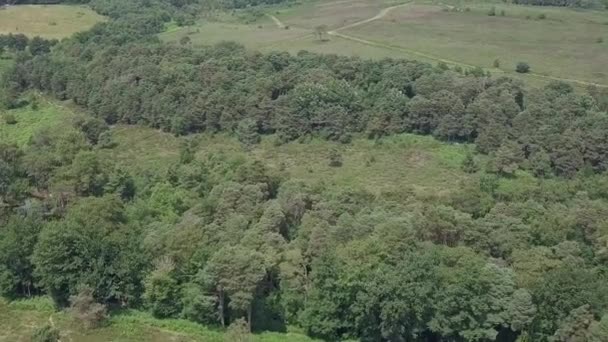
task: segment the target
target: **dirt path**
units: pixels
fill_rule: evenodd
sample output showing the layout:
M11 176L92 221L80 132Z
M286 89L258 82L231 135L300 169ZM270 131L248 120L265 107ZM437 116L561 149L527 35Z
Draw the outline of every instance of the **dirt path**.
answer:
M276 16L269 14L265 14L272 19L279 29L284 29L286 27Z
M407 6L411 4L411 2L393 6L382 9L376 16L358 22L352 23L342 27L336 29L332 31L328 32L328 34L332 34L339 30L342 30L351 28L366 24L383 18L393 10L399 8Z

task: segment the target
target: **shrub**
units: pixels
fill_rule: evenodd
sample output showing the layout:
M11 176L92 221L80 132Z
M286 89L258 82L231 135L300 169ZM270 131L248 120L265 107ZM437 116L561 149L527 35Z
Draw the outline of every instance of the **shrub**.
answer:
M437 66L438 66L439 69L444 70L449 70L449 69L448 65L444 62L439 62Z
M191 43L191 38L187 36L183 36L185 37L180 38L180 45L190 45Z
M104 149L109 149L115 147L116 144L115 144L112 131L108 130L109 131L105 131L100 134L98 139L97 146Z
M538 15L537 18L537 19L542 20L546 19L546 17L547 19L546 14L542 13Z
M479 169L479 167L477 163L474 158L473 154L469 152L465 157L461 165L461 168L464 172L469 173L476 173Z
M516 72L521 73L527 73L530 71L530 67L528 63L523 62L519 62L516 67Z
M70 297L70 312L76 320L82 323L85 329L92 329L101 326L107 317L107 311L105 306L95 302L93 295L93 289L86 287L79 291L78 295Z
M4 116L4 120L6 124L11 125L13 125L17 123L17 121L16 117L12 114L5 114Z
M500 12L500 16L504 16L502 17L506 16L506 14L505 10L501 10Z
M493 65L494 68L500 68L500 58L499 60L498 58L494 60Z
M336 149L332 149L329 154L329 166L334 167L341 167L343 164L342 156L338 150Z
M495 6L492 6L490 10L488 12L488 16L496 16L496 10Z
M226 332L225 339L226 342L251 342L251 336L247 322L241 318L234 321L228 328Z
M55 328L48 324L36 329L35 329L32 335L32 342L56 342L60 340L60 335L59 331Z
M38 111L40 106L40 102L38 96L34 94L31 94L29 102L30 102L30 106L33 111Z

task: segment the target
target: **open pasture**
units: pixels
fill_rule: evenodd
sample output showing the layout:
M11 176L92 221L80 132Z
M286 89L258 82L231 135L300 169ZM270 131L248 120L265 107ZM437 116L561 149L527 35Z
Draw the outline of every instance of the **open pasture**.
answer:
M332 54L355 55L367 58L403 58L470 68L478 66L496 73L506 73L528 80L533 85L540 85L552 80L564 80L580 86L595 84L608 86L608 69L604 63L608 58L608 16L606 11L565 8L525 6L501 3L473 2L449 2L433 3L425 0L411 1L336 0L307 2L290 6L265 8L266 15L255 22L246 24L225 16L203 21L194 26L170 31L160 35L163 40L176 42L187 35L192 44L205 45L227 40L241 43L248 47L264 51L281 50L296 53L301 50ZM516 74L514 69L518 62L527 62L531 67L531 73L524 75ZM325 33L320 40L314 29L324 25Z
M533 74L608 84L608 70L604 62L608 59L608 46L601 37L608 37L608 26L602 21L607 19L606 12L580 11L570 9L506 5L464 5L457 7L414 4L394 9L385 16L372 22L345 30L341 33L387 45L404 47L441 59L492 69L496 68L505 72L512 72L518 62L523 61L531 65ZM496 16L488 15L492 10Z
M0 34L17 33L22 33L30 37L37 36L59 39L70 36L74 33L86 30L98 22L103 21L104 17L97 14L87 7L81 6L51 5L20 5L16 6L0 6Z

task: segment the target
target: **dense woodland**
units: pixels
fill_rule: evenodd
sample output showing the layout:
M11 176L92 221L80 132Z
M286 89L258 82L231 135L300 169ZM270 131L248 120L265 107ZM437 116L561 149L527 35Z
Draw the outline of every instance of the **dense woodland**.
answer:
M404 60L375 61L302 52L295 56L281 52L261 54L231 43L201 48L163 44L155 36L167 22L210 5L186 1L92 0L92 7L112 19L60 43L16 35L2 36L0 50L15 57L15 65L3 75L1 97L6 108L27 105L27 91L41 91L62 100L71 100L88 113L64 129L39 131L24 148L0 143L0 293L10 299L49 294L60 309L70 304L71 296L90 291L97 302L112 308L141 308L161 318L179 317L215 326L226 326L244 317L253 331L284 331L288 325L302 328L309 335L327 340L358 339L365 341L608 341L608 91L597 88L582 94L565 83L552 83L542 89L530 90L517 80L492 77L481 70L463 70ZM200 132L229 132L249 148L264 135L271 135L277 144L316 137L347 144L354 135L382 141L385 136L402 133L432 135L446 143L472 143L488 163L480 165L478 155L469 154L462 166L472 177L446 196L417 194L410 188L375 194L356 189L305 184L280 171L271 171L253 157L243 160L224 153L195 160L196 141L185 138L179 161L164 174L155 170L133 175L95 152L113 147L110 125L117 123L151 126L182 136ZM536 177L508 192L497 187L501 179L514 179L520 171ZM237 1L223 7L243 7ZM339 156L330 161L339 168Z

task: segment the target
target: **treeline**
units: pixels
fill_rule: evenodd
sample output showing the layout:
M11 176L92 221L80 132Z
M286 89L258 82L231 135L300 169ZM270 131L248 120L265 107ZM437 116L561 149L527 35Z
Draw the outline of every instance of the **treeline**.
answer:
M353 134L365 133L371 138L406 132L432 135L449 142L474 142L479 152L494 155L497 162L492 167L495 172L511 174L519 168L527 169L540 177L555 175L570 177L580 171L603 172L607 169L608 125L605 89L591 89L588 94L578 94L566 83L553 83L540 90L525 90L521 83L508 78L488 78L483 72L463 73L418 62L395 60L370 61L354 57L324 56L303 52L295 56L280 52L265 54L248 51L232 42L199 49L163 44L149 39L144 43L121 43L132 41L134 37L146 37L156 29L147 21L141 25L129 21L130 27L110 22L61 44L52 53L39 56L24 56L4 78L5 94L17 94L31 88L47 92L62 100L71 99L108 123L144 124L180 135L196 132L246 131L252 134L277 133L281 142L315 136L347 143Z

